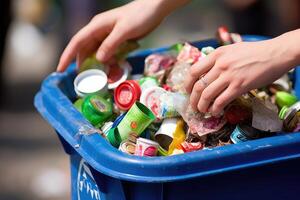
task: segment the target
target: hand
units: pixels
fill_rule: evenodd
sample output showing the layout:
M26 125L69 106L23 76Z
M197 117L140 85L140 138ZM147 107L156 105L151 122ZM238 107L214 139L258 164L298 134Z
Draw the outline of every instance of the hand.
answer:
M61 72L65 70L72 60L77 56L77 65L78 67L85 58L97 50L96 57L100 62L107 62L112 56L120 44L121 44L127 40L141 38L150 32L172 11L188 2L188 0L136 0L126 5L97 15L92 19L90 23L80 30L71 40L64 51L60 59L57 70Z
M293 57L289 52L288 48L283 40L279 38L275 38L275 39L257 42L242 42L231 45L220 47L206 57L202 58L196 63L191 68L185 83L186 91L191 94L190 97L190 103L193 109L203 112L210 112L214 115L220 114L226 105L239 96L253 89L262 87L276 80L291 68L292 63L291 62Z

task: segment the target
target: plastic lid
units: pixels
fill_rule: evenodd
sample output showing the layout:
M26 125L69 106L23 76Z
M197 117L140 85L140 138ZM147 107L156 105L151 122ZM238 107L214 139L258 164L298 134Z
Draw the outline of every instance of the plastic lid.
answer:
M74 89L77 94L79 97L83 97L89 94L92 94L101 91L106 91L107 87L107 77L105 73L101 70L95 69L91 69L82 72L79 74L77 76L74 80Z
M139 100L141 93L141 89L137 82L133 80L127 80L119 85L115 90L114 93L114 99L116 104L119 108L123 110L127 110L138 100Z

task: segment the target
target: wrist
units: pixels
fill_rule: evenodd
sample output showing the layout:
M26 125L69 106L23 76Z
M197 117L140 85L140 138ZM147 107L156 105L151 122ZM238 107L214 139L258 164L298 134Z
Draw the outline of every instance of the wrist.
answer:
M285 33L273 39L275 42L275 48L278 48L281 52L282 57L278 59L281 59L285 63L283 63L286 68L286 70L290 70L300 64L300 42L299 44L300 38L300 29L297 30Z

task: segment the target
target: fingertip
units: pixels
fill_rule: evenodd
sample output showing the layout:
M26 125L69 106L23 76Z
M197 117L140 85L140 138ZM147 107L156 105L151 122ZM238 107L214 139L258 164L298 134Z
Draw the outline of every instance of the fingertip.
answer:
M201 106L200 100L197 106L198 111L202 113L204 113L208 112L208 109L202 105Z
M63 67L60 61L58 65L57 64L56 72L63 72L64 70L63 71Z
M59 72L63 72L67 67L69 63L70 63L73 56L70 52L69 54L68 48L69 47L67 47L62 54L59 60L59 61L56 71Z
M100 61L101 62L105 62L107 60L107 56L105 52L103 50L99 49L96 54L96 59Z
M217 117L219 117L221 113L221 110L223 109L218 109L214 108L214 106L212 106L212 108L209 109L209 110L212 115L212 116Z

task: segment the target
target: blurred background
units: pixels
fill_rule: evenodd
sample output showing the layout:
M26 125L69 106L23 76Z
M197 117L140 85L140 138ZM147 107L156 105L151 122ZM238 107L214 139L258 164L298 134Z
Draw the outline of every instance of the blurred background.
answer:
M69 162L68 157L64 152L55 133L34 109L33 104L33 99L40 86L42 80L50 73L55 70L60 54L70 38L96 14L129 2L124 0L11 0L2 0L0 7L0 85L1 93L0 106L0 200L44 200L63 200L70 199L70 189ZM275 36L292 29L300 28L300 1L294 0L202 0L193 2L169 16L159 27L147 37L141 41L141 48L156 47L173 44L179 41L187 41L200 40L214 37L217 27L221 25L227 25L231 31L243 34L255 34Z

